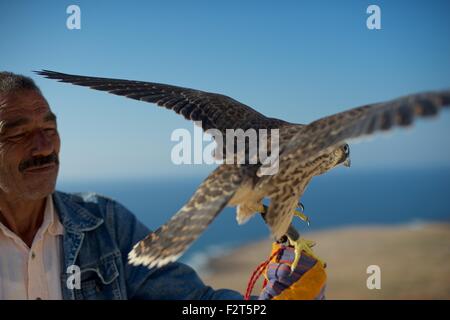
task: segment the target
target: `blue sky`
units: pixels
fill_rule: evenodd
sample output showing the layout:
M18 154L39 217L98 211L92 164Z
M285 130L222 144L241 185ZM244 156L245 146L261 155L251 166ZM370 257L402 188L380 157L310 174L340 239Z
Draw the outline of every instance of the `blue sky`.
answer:
M205 165L177 167L170 162L170 150L176 144L170 141L170 133L177 128L192 129L192 125L176 114L149 104L44 79L32 74L32 70L47 69L70 73L161 82L226 94L253 107L266 115L303 123L359 105L393 98L409 93L450 87L450 1L177 1L0 1L0 69L28 75L37 81L58 118L62 144L60 177L68 180L100 178L146 177L180 174L191 175L209 172L212 168ZM413 130L400 131L363 143L352 145L352 166L357 169L378 169L386 167L450 167L450 114L445 113L440 119L417 123ZM381 7L382 29L375 31L366 29L366 9L372 3ZM81 30L67 30L66 25L66 9L71 3L81 7Z

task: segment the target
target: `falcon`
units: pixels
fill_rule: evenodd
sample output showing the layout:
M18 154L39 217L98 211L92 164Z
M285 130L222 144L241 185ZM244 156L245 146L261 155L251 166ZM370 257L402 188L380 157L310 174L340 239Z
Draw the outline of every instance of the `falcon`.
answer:
M307 220L299 201L311 179L328 171L341 164L350 166L350 152L347 141L390 130L395 127L409 127L417 117L428 117L437 115L441 108L450 106L450 90L420 93L401 97L391 101L365 105L322 118L307 125L292 123L283 120L267 117L252 108L224 95L164 84L66 74L47 70L36 72L45 77L118 95L155 104L172 110L189 120L201 121L202 130L217 129L225 136L227 129L279 129L278 171L273 174L261 174L262 161L252 164L221 164L205 179L185 205L167 222L134 246L129 255L129 262L134 265L144 265L150 268L163 266L179 258L226 206L235 206L238 224L244 223L257 212L261 214L275 240L288 241L295 248L296 258L291 268L295 269L302 251L314 255L310 248L314 243L302 238L291 223L294 216ZM270 201L267 207L263 203L264 198Z

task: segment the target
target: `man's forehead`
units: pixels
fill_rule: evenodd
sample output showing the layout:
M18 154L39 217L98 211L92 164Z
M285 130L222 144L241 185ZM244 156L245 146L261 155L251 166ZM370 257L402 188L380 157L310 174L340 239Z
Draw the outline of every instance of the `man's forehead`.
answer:
M45 114L50 112L50 108L47 102L43 96L39 92L32 90L23 90L18 92L12 93L5 95L0 95L0 120L2 120L6 117L23 116L30 116L38 114Z

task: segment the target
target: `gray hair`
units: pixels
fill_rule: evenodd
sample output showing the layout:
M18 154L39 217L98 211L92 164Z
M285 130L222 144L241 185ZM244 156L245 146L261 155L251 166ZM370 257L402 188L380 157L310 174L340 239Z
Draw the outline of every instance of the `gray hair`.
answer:
M34 90L41 93L40 89L31 78L21 75L15 74L11 72L1 71L0 74L0 94L9 94L9 93L21 90Z

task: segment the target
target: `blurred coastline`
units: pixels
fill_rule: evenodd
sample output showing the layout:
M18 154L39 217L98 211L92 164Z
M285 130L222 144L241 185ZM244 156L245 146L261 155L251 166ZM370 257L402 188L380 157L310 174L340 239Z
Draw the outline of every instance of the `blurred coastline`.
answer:
M398 169L359 170L353 167L352 170L338 169L313 179L301 200L305 207L305 212L312 221L309 227L298 219L294 219L294 224L300 232L316 232L356 226L369 226L373 225L394 226L411 223L436 221L450 223L450 199L447 194L450 189L450 168ZM121 203L137 216L145 225L154 230L164 223L183 206L208 173L203 176L183 177L184 176L143 178L139 180L81 180L77 182L65 180L60 180L56 189L68 192L95 192L111 198ZM212 257L220 256L230 250L261 239L268 238L269 231L258 214L245 224L240 226L236 223L235 208L226 208L213 222L180 259L197 269L202 267Z
M450 299L450 223L425 223L415 222L398 226L364 226L341 228L303 234L306 238L316 241L315 253L327 263L327 299ZM244 293L249 278L256 266L268 257L271 247L271 240L263 240L246 245L215 258L211 258L199 272L204 282L215 288L229 288ZM381 270L381 289L367 289L366 282L369 275L366 271L369 265L378 265ZM262 278L254 289L253 294L258 296L262 283Z

